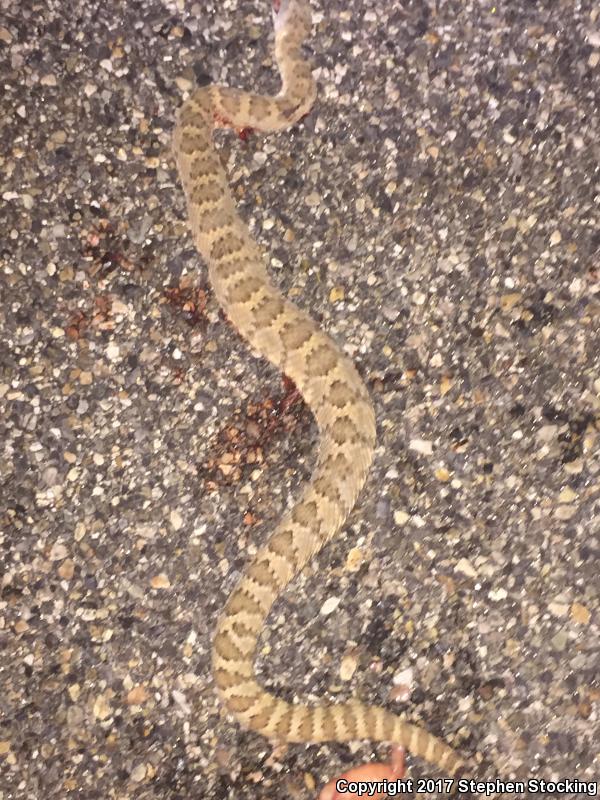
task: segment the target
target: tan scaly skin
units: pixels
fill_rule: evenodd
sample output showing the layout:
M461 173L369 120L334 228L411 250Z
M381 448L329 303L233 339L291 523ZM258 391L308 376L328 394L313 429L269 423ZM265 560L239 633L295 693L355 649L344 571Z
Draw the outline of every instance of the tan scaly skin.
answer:
M310 12L305 0L286 0L274 3L275 54L283 85L277 97L267 97L215 85L197 89L179 110L174 137L174 150L187 201L189 223L197 249L208 266L210 280L219 303L242 336L294 382L315 417L321 435L316 471L291 511L282 518L265 546L260 549L231 595L216 629L213 652L214 678L223 702L244 726L281 742L311 742L369 740L388 741L404 747L451 776L462 767L462 761L452 749L423 729L407 723L385 709L354 702L313 706L290 704L266 692L255 680L254 664L257 642L273 603L309 560L337 533L350 512L365 481L373 456L376 435L374 411L366 388L354 366L335 343L307 315L282 296L268 279L263 255L236 211L220 159L212 143L214 127L251 128L266 132L288 128L309 111L317 93L310 66L302 56L300 47L310 33Z

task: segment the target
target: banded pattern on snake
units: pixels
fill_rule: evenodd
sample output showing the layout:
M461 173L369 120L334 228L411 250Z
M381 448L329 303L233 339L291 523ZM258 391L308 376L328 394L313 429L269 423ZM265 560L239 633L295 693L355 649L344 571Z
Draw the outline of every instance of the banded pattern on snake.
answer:
M197 249L208 265L210 280L219 303L240 334L258 351L293 380L314 415L319 428L320 440L317 467L301 496L251 562L227 602L214 637L213 668L215 681L224 703L243 725L273 739L286 742L346 741L368 739L398 743L450 775L457 775L463 762L449 746L420 727L407 723L386 709L355 703L315 705L291 704L266 692L255 679L254 660L257 642L273 603L304 566L340 529L357 499L372 461L376 436L374 411L366 387L352 363L319 327L275 288L267 276L263 255L238 214L213 139L214 127L252 128L261 131L276 131L292 125L310 110L317 92L310 67L300 49L310 32L310 13L306 0L274 0L275 55L282 81L281 91L273 98L215 85L197 89L179 110L174 137L174 150L187 201L189 223Z

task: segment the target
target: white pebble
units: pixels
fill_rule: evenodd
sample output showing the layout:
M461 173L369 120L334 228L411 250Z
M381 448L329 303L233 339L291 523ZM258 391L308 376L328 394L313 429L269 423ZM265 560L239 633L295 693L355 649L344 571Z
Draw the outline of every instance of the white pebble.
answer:
M431 455L433 452L433 443L429 441L421 439L412 439L409 444L409 448L424 455Z
M329 597L323 604L319 612L323 615L328 615L337 609L340 602L340 597Z
M106 352L108 358L112 361L116 361L120 355L120 351L118 345L112 344L107 347Z
M457 563L455 567L455 572L460 572L469 577L475 578L478 574L477 571L471 563L465 558L461 558Z

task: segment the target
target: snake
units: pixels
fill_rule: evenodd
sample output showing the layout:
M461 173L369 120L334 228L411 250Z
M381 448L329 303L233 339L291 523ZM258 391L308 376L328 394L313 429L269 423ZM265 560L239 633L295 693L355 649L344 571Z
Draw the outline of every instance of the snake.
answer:
M295 124L309 112L316 97L316 82L301 48L311 33L311 14L307 0L273 0L274 54L282 85L278 95L268 96L214 84L196 88L178 110L173 137L173 150L186 200L189 227L197 250L207 266L211 288L225 315L250 346L293 381L315 419L319 434L316 466L298 498L253 557L229 597L217 623L212 646L212 673L220 701L242 726L280 743L317 743L368 740L398 744L451 777L459 775L465 764L457 752L424 728L408 722L387 709L354 701L316 704L290 703L266 690L257 680L254 663L259 639L273 604L309 561L341 530L364 484L373 459L376 440L376 419L370 395L354 364L312 318L285 297L268 277L265 255L237 211L214 139L215 128L249 129L265 133L283 130Z

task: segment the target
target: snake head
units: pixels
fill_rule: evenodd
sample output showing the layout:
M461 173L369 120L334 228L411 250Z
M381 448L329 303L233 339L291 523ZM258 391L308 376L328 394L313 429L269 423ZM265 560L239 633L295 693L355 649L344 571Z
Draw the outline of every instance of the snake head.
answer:
M309 34L311 25L311 20L310 9L306 0L272 0L273 4L273 22L276 35L282 31L289 24L291 29L297 36L300 29L303 38Z

